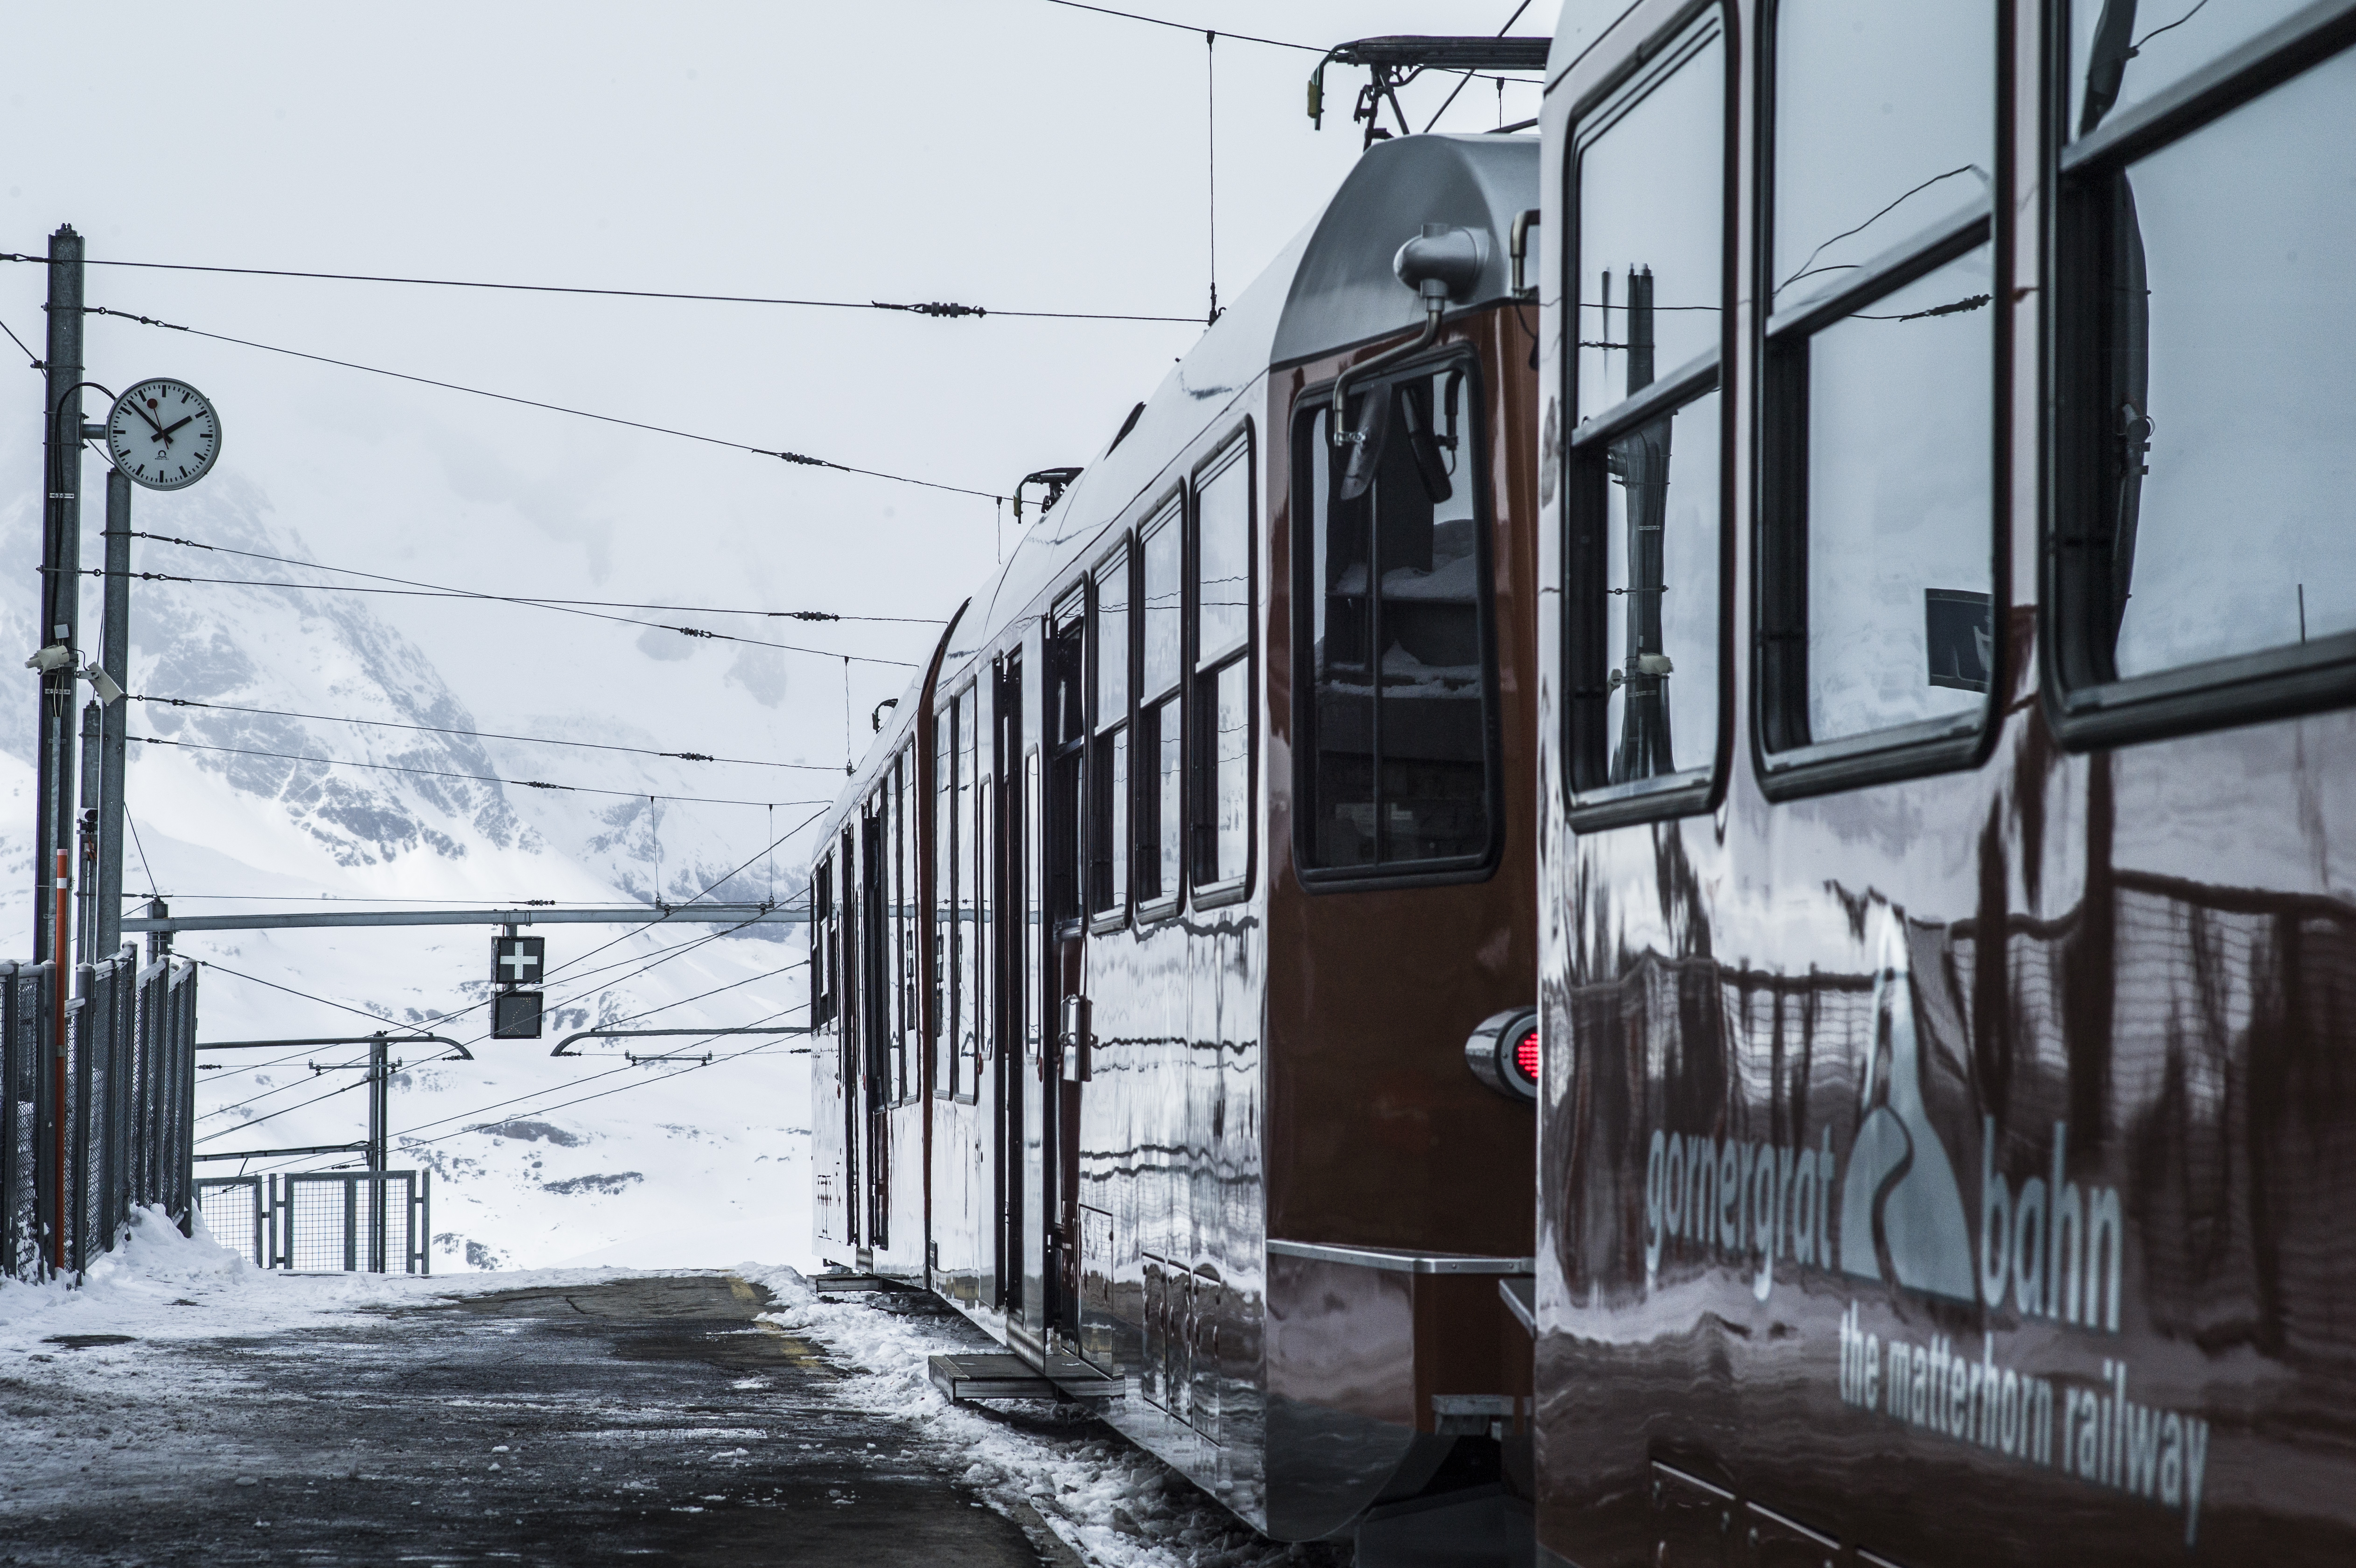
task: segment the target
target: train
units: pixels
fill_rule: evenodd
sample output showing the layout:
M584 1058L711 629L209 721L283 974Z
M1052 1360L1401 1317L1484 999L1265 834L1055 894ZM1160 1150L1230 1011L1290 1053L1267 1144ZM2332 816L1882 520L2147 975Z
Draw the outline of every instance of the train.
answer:
M1427 1493L1435 1476L1479 1475L1491 1530L1505 1507L1507 1448L1527 1451L1530 1342L1499 1282L1530 1277L1535 1211L1537 304L1515 288L1515 220L1537 206L1539 147L1528 135L1406 137L1376 143L1296 241L1232 303L1083 469L1043 476L1048 508L954 619L825 822L810 870L816 1249L844 1270L934 1290L1032 1368L1273 1537L1323 1539ZM1465 1041L1486 1027L1491 1074L1467 1070Z
M2356 1197L2356 881L2341 845L2356 824L2356 446L2344 421L2356 317L2340 261L2356 234L2344 150L2356 124L2356 5L1923 0L1573 3L1558 25L1542 113L1547 233L1542 468L1539 769L1541 993L1535 1550L1547 1564L2327 1563L2356 1560L2348 1409L2356 1402L2356 1255L2339 1222Z
M1277 1539L1355 1539L1359 1561L1874 1567L2356 1559L2350 1209L2356 1205L2356 439L2349 435L2356 0L2138 6L2134 0L1568 0L1555 30L1537 134L1377 139L1314 222L1076 478L953 625L843 796L812 866L820 1255L937 1292L1029 1366Z

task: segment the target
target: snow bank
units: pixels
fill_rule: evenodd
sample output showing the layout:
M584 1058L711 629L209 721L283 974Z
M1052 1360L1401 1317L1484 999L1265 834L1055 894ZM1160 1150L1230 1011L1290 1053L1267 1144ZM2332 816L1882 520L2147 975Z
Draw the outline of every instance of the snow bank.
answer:
M257 1269L248 1258L217 1244L198 1219L194 1235L185 1236L159 1208L136 1210L120 1246L93 1262L78 1286L58 1279L37 1283L0 1278L0 1367L10 1355L48 1355L57 1336L122 1335L139 1341L202 1338L311 1326L358 1309L515 1289L600 1283L645 1272L620 1268L546 1270L442 1277L353 1273L295 1275Z
M916 1423L951 1469L995 1507L1019 1519L1025 1503L1083 1557L1109 1568L1270 1568L1274 1565L1346 1563L1348 1550L1322 1544L1285 1545L1261 1537L1183 1477L1073 1404L1000 1401L988 1407L952 1405L929 1380L929 1358L936 1353L973 1352L978 1333L958 1317L901 1316L860 1298L821 1298L794 1269L746 1262L734 1272L767 1288L776 1300L763 1317L821 1345L851 1371L842 1396L851 1404Z

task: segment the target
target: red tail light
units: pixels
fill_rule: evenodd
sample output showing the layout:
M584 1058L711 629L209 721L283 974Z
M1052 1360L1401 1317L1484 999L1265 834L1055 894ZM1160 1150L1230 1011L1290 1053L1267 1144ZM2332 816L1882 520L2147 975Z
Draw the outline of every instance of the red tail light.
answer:
M1483 1022L1467 1039L1465 1047L1466 1064L1483 1084L1512 1099L1532 1103L1537 1097L1539 1072L1539 1032L1537 1014L1524 1006L1496 1014Z

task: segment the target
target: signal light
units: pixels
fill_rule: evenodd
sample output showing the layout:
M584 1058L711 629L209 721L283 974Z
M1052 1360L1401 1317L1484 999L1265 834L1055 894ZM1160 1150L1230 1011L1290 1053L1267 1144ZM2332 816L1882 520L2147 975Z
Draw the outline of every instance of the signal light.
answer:
M1526 1104L1537 1101L1540 1058L1538 1018L1535 1009L1525 1007L1500 1012L1484 1020L1469 1036L1464 1047L1467 1064L1476 1078L1492 1090Z

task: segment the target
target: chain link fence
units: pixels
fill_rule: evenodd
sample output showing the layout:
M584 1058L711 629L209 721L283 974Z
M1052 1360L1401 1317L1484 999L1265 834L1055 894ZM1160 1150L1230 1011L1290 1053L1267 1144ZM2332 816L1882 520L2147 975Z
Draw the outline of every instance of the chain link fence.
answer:
M62 1052L55 1049L56 974L52 964L0 963L0 1269L23 1278L55 1272L79 1273L116 1241L134 1208L158 1206L186 1228L194 1200L191 1159L197 993L195 965L167 958L143 967L128 945L103 963L78 968L65 1010Z

